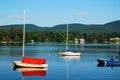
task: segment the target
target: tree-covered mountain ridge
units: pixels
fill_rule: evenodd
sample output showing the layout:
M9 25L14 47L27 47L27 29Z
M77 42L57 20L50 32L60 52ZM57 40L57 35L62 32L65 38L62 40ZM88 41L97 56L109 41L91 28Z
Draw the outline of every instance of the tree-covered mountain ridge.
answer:
M104 24L92 24L88 25L86 24L74 23L68 24L69 26L69 31L74 32L86 33L99 32L111 33L112 32L120 32L120 20L118 20L116 21L111 22ZM32 24L26 24L26 31L28 32L41 31L56 32L65 32L66 30L66 28L67 24L61 24L50 27L40 27L36 25ZM23 26L23 24L13 24L11 25L4 25L0 26L0 29L4 29L17 28L22 28Z

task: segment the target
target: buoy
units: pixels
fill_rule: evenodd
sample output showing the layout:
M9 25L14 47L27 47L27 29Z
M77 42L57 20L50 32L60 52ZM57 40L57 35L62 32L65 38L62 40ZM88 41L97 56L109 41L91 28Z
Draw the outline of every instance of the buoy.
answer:
M99 62L94 61L93 64L97 64Z
M11 68L13 64L11 62L10 66Z

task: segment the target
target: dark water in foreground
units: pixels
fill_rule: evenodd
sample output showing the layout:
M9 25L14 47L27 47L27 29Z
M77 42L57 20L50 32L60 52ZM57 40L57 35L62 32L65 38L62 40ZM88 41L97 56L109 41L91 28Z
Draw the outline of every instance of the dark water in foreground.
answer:
M25 47L25 56L31 57L35 57L40 58L38 57L46 58L48 66L48 70L47 70L40 76L23 76L22 72L14 71L13 69L14 67L12 63L15 60L21 60L22 52L22 46L17 45L13 46L9 45L4 45L0 46L0 80L120 80L120 67L98 67L96 61L97 58L103 58L108 59L112 57L113 56L115 56L116 59L120 59L120 57L118 54L118 53L120 50L120 44L81 44L77 45L71 44L69 45L69 49L75 49L81 52L83 56L79 57L75 58L75 57L70 58L72 57L65 58L58 56L58 53L61 51L65 51L65 44L57 43L37 43L31 44L27 43Z

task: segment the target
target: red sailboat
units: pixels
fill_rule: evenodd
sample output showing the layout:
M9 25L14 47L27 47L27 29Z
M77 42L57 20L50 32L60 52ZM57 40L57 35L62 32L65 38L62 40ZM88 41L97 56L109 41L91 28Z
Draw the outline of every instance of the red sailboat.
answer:
M31 67L38 68L47 68L48 66L48 64L46 64L46 59L41 58L37 58L25 57L24 54L25 38L25 10L24 13L24 20L23 33L23 56L21 61L13 61L14 65L18 67L28 67L33 68Z

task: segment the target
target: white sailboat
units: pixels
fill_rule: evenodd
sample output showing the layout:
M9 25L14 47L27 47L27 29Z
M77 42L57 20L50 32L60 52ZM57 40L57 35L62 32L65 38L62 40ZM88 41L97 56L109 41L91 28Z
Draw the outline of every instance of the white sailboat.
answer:
M76 51L68 50L68 23L67 25L67 31L66 44L66 51L62 52L59 52L59 55L62 56L80 56L81 54L81 53Z
M20 61L13 61L14 65L14 66L19 67L21 67L26 68L24 67L31 68L47 68L48 66L48 64L46 64L46 59L40 58L35 58L25 57L24 54L25 38L25 20L26 16L25 15L25 10L24 12L24 20L23 33L23 51L22 60Z

